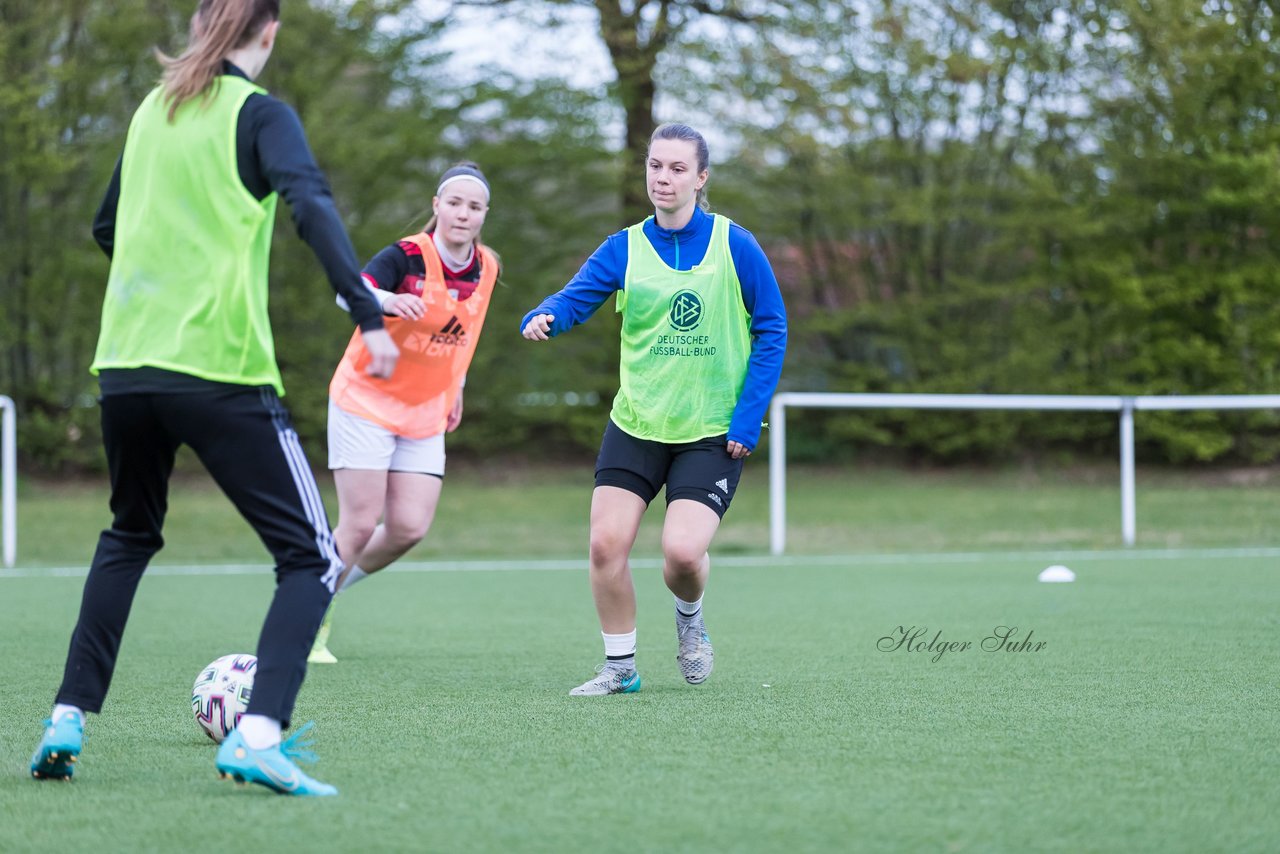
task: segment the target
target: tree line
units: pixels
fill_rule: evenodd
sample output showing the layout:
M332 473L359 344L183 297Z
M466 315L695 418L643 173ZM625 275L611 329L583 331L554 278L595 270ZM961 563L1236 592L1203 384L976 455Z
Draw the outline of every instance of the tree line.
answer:
M565 282L608 233L643 215L642 154L649 130L660 120L684 119L712 139L711 206L752 229L773 261L789 309L792 336L782 388L811 391L1163 394L1275 393L1280 390L1280 101L1274 4L1180 0L800 0L789 2L499 0L502 13L551 28L566 5L597 9L598 31L617 74L594 89L575 88L560 77L521 77L496 66L477 80L452 80L449 18L429 19L409 0L337 2L286 3L278 49L260 82L298 110L362 259L424 223L438 174L462 157L479 161L494 187L484 238L503 256L503 274L467 385L464 425L451 439L451 455L540 457L593 450L616 384L617 321L609 302L591 323L545 347L524 347L516 328L524 312ZM91 361L107 265L87 230L137 104L159 76L150 48L180 49L192 4L151 0L50 4L13 0L0 9L0 151L0 391L18 402L23 465L56 473L101 466ZM807 415L791 446L802 456L882 456L934 462L1005 459L1011 454L1114 455L1112 418L1014 413L829 412ZM283 211L273 251L271 308L282 369L299 433L314 450L323 444L327 381L352 330ZM1138 435L1143 459L1177 462L1271 462L1280 452L1276 413L1144 413Z

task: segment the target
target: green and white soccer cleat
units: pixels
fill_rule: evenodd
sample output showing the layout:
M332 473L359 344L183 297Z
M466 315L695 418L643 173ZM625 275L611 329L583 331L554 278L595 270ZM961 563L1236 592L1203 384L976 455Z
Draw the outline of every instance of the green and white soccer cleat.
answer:
M83 717L73 712L65 712L56 722L51 719L44 720L45 731L32 757L30 769L33 779L57 779L69 781L73 777L74 766L82 749L83 739Z
M310 664L335 664L338 660L326 646L331 632L333 615L336 599L329 605L315 639L307 660Z
M683 676L689 684L698 684L704 682L711 673L714 665L714 651L706 631L701 612L692 619L684 623L677 617L677 634L679 647L676 658Z
M313 725L309 722L283 743L261 750L254 750L248 747L239 731L235 730L224 740L217 753L215 765L220 777L234 780L237 784L254 783L264 786L280 794L313 797L338 795L337 788L313 779L298 768L294 760L315 762L315 754L308 749L312 741L298 741Z
M625 670L611 666L607 663L598 668L596 677L569 691L570 696L603 696L613 694L639 692L641 685L641 680L637 671L633 669Z

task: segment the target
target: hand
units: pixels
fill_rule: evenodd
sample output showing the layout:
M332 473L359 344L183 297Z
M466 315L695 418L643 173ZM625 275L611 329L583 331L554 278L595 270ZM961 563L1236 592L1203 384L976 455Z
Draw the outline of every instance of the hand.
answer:
M460 423L462 417L463 407L463 391L459 390L454 405L447 418L446 423L446 432L452 432L456 430Z
M736 441L731 440L727 444L727 451L732 458L736 460L744 458L751 455L751 450L744 445Z
M365 372L372 377L385 379L390 377L394 371L399 355L399 350L388 332L384 329L361 331L363 342L372 358Z
M544 341L550 338L550 332L551 324L554 320L554 315L548 314L539 314L530 319L522 331L522 335L527 339L537 341Z
M383 302L383 313L399 317L409 320L418 320L425 316L425 304L419 296L407 293L394 294Z

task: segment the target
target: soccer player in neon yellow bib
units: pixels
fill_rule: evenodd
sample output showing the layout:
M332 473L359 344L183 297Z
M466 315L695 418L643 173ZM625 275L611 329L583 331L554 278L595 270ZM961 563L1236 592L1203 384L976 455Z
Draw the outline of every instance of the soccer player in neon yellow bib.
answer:
M675 597L677 661L686 682L700 685L712 672L714 654L701 609L710 567L708 549L738 485L744 460L757 445L764 415L781 373L787 335L785 308L772 268L753 235L725 217L707 213L708 148L701 134L685 124L666 124L654 130L647 153L646 184L655 215L609 237L562 290L547 298L523 318L520 331L526 339L543 342L585 321L616 291L618 312L622 314L620 381L597 461L590 521L590 581L604 640L605 661L593 678L569 692L576 697L638 692L641 682L636 666L636 598L628 558L647 506L665 484L667 508L662 537L665 582Z
M361 284L352 247L294 112L253 83L272 53L279 25L279 0L201 0L191 22L189 47L177 58L161 57L165 77L134 112L122 155L94 224L94 235L111 261L93 370L99 376L104 444L110 473L112 524L99 538L53 711L30 764L35 779L71 779L83 745L84 714L102 711L134 596L151 557L161 548L169 478L179 445L190 446L276 559L276 590L259 638L255 682L247 711L217 752L215 767L222 776L294 796L331 796L336 788L305 775L293 760L309 756L301 729L283 741L305 672L306 658L342 568L320 495L285 406L268 315L268 264L277 198L283 195L304 238L321 262L335 291L346 297L365 344L372 353L370 376L391 377L400 353L384 326L377 302Z

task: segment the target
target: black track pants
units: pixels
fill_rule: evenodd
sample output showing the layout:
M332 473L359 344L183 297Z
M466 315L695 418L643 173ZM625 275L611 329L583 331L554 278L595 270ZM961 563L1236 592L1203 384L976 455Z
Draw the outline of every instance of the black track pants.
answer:
M84 589L80 613L56 701L99 713L111 681L122 636L139 581L153 555L161 548L169 480L178 446L189 445L266 546L276 561L277 585L257 646L258 664L249 712L277 719L287 726L305 673L307 656L330 599L341 566L321 498L286 409L272 388L213 384L210 392L114 394L102 398L102 426L112 488L112 528L102 531Z

